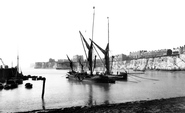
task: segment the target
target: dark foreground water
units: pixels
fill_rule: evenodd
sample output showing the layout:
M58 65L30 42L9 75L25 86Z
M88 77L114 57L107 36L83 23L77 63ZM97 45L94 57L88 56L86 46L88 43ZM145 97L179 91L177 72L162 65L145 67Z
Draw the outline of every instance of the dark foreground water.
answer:
M177 72L150 71L146 71L145 74L129 75L128 82L122 81L118 81L114 84L102 84L94 83L86 81L82 82L74 81L66 79L66 72L68 71L63 70L59 70L51 69L47 70L41 69L31 69L27 70L22 70L25 75L29 74L38 76L42 76L46 77L46 81L45 94L44 100L41 99L42 89L42 81L34 81L30 80L26 81L16 89L10 90L0 90L0 112L10 112L27 111L41 109L47 109L68 107L81 105L83 106L100 104L117 103L132 101L154 99L156 99L172 97L185 96L185 71ZM33 89L26 89L24 85L28 82L33 83Z

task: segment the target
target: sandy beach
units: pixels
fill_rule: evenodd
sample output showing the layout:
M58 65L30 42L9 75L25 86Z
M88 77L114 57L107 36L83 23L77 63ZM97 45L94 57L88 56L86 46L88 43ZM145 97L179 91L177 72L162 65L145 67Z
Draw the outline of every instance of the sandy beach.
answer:
M149 100L139 101L123 103L115 104L100 105L92 106L83 106L85 107L79 106L67 108L53 109L39 110L29 111L32 113L36 113L34 112L40 113L44 112L55 113L59 112L64 113L185 113L185 97L178 97L174 98L162 99Z

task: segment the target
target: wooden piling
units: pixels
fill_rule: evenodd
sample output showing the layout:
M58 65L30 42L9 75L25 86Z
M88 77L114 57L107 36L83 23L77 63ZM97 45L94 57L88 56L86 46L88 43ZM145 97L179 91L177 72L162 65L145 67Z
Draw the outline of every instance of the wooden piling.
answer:
M42 99L44 99L45 86L45 84L46 78L44 76L43 80L43 84L42 95Z

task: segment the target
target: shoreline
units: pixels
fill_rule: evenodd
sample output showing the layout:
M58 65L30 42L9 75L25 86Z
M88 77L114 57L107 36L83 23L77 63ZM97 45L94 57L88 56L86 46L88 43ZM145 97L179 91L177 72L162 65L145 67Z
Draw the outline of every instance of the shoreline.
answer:
M163 99L165 98L150 100L145 100L129 102L121 103L109 104L105 104L90 106L78 106L62 108L53 109L37 110L23 112L25 113L29 112L30 113L36 113L34 112L40 113L44 112L53 113L59 112L66 113L74 113L72 112L79 113L103 113L101 112L110 113L139 113L172 113L185 113L185 96L181 97L177 97L169 98Z

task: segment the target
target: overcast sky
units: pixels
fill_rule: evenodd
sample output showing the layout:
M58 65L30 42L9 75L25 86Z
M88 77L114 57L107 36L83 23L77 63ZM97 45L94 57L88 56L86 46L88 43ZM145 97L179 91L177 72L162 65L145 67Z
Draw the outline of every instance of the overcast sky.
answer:
M107 17L109 17L110 33L110 54L114 55L123 53L128 55L131 52L141 50L150 50L165 49L182 46L185 44L185 0L111 0L49 0L0 0L0 59L1 57L6 65L16 64L17 55L19 52L20 64L23 67L35 62L42 61L48 61L49 58L60 59L66 58L67 53L71 59L73 55L84 55L83 47L80 39L79 30L80 30L89 43L89 38L92 38L93 6L95 6L94 36L94 41L103 48L105 48L107 43L108 31Z

